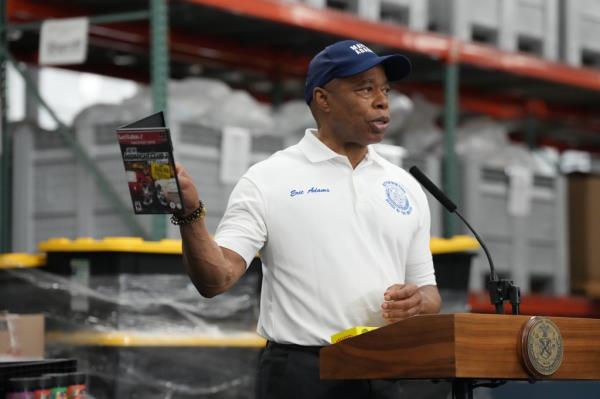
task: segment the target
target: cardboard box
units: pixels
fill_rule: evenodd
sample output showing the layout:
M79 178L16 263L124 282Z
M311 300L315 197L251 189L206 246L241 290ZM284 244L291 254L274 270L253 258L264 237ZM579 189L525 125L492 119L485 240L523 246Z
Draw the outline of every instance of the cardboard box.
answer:
M600 176L590 175L574 174L569 176L569 231L571 288L574 293L584 293L589 296L600 297L600 290L592 288L600 285L600 236Z
M31 360L43 359L45 347L44 330L44 316L40 314L25 315L5 313L0 313L0 361Z

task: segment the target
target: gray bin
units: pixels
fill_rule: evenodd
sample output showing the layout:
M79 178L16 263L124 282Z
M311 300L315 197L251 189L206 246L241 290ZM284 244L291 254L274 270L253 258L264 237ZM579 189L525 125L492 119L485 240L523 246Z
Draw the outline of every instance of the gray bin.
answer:
M567 224L566 182L564 176L550 177L535 175L534 178L530 213L525 216L513 216L507 211L509 186L508 176L502 168L486 166L485 160L474 157L462 159L462 201L460 205L464 215L482 237L488 246L498 272L514 280L524 293L534 291L558 295L567 294L569 278L567 259L568 252L566 230ZM485 256L474 259L470 285L472 290L483 290L486 277L489 273L489 267Z
M89 172L62 141L57 133L45 131L31 124L22 124L15 127L14 153L15 165L14 169L13 214L19 215L21 222L13 224L13 250L17 252L34 252L38 243L54 237L64 237L72 239L79 237L103 238L110 236L132 236L129 224L122 220L114 204L107 200ZM223 214L233 185L221 182L219 173L222 131L199 125L181 124L171 127L175 159L186 167L193 177L207 206L207 225L213 233ZM77 139L102 173L107 177L127 208L131 207L131 201L120 151L114 131L116 127L124 125L125 121L112 121L98 120L97 123L91 122L82 123L76 132ZM284 146L284 137L264 134L252 136L251 164L264 159ZM151 232L153 215L137 215L137 219L147 232ZM167 237L178 238L179 234L177 227L167 223Z
M569 64L577 67L586 66L600 68L600 0L565 0L561 5L561 21L563 34L561 38L561 58Z
M518 51L525 52L552 60L556 60L558 56L558 0L530 0L526 1L504 0L429 0L429 25L430 29L455 36L461 40L482 42L499 48L506 51Z

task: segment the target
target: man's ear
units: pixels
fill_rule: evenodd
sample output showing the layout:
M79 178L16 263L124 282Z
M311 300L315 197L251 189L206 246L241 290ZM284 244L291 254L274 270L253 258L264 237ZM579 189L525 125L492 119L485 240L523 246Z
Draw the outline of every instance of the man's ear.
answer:
M319 109L324 112L329 112L330 107L329 104L329 100L328 95L326 91L319 87L317 87L313 89L313 101L318 109Z

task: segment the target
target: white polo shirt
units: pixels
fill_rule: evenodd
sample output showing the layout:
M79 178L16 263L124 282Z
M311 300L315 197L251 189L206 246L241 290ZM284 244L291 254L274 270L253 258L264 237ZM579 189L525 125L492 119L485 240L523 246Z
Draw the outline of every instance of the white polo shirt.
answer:
M426 197L419 185L407 172L385 160L370 147L367 155L354 170L347 157L334 152L317 138L313 129L308 129L300 142L251 167L234 188L225 214L217 230L216 243L241 255L249 265L259 249L263 266L263 278L258 333L273 342L306 345L324 345L329 343L332 334L356 325L379 326L385 324L381 309L385 290L393 284L410 282L419 286L436 284L429 242L430 215Z

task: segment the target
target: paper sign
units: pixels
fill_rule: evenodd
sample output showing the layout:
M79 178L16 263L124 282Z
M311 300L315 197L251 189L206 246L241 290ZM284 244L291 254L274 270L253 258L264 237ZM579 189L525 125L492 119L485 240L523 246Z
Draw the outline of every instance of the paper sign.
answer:
M249 167L251 151L251 135L248 130L240 127L225 127L222 136L220 167L220 178L223 183L230 184L236 183Z
M84 62L86 58L87 52L88 32L89 22L87 18L80 17L56 20L46 20L42 23L40 37L40 46L39 63L42 65L57 65L80 64Z
M506 168L506 172L509 178L509 187L507 209L508 213L513 216L526 216L530 213L533 184L533 174L531 169L522 166L514 165Z

